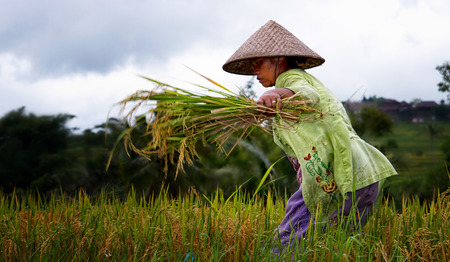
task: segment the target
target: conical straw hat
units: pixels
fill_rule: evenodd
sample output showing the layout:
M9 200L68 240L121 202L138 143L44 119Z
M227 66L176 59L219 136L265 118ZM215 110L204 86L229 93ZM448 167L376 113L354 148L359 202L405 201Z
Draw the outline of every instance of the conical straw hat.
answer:
M251 60L255 58L268 57L278 57L282 56L287 57L298 57L304 58L305 61L299 65L302 69L306 69L318 66L325 62L323 58L313 51L301 41L286 29L274 21L270 20L251 36L228 60L223 66L223 70L232 73L246 75L254 75Z

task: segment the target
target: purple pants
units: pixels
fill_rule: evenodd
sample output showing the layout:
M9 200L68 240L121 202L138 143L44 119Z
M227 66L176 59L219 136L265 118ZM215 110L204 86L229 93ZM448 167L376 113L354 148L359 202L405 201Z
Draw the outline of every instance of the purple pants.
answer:
M284 246L297 241L300 242L305 235L311 221L311 215L305 203L302 195L301 178L302 175L300 166L297 160L290 157L289 158L297 172L297 180L301 187L290 197L287 203L285 216L278 228L279 235L281 242ZM355 199L357 202L357 209L361 215L359 223L360 221L362 227L364 226L367 214L372 208L376 200L378 192L378 182L355 191ZM343 209L337 210L333 213L332 217L342 214L345 216L350 213L353 203L353 193L349 193Z

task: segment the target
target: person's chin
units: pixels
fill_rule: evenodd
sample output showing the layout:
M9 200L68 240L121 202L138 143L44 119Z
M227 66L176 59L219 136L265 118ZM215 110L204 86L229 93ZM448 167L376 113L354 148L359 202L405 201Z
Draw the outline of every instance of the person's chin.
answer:
M260 84L265 87L265 88L270 87L270 86L267 81L260 81Z

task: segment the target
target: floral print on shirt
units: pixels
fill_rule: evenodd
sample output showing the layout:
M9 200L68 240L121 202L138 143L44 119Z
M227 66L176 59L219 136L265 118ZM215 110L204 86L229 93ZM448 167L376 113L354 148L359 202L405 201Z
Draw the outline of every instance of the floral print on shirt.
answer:
M337 189L337 185L334 179L333 171L330 162L327 164L323 162L319 156L317 149L314 145L310 154L309 152L304 158L306 162L305 167L308 172L311 176L315 176L316 181L322 189L325 192L330 194L335 192Z

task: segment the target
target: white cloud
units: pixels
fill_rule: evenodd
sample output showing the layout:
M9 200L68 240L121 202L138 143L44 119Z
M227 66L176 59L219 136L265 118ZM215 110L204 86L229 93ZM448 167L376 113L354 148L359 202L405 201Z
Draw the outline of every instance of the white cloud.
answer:
M446 10L450 10L450 2L443 0L385 0L375 1L341 0L302 1L286 0L276 2L251 0L211 1L202 0L188 1L131 1L127 2L95 1L59 2L45 0L38 2L0 0L2 7L0 14L0 115L24 105L35 114L69 113L78 116L69 124L84 129L104 122L113 104L138 89L151 88L151 84L136 76L140 74L178 85L187 86L182 80L208 85L206 81L185 67L189 67L229 87L243 86L249 77L228 74L221 69L222 65L249 36L270 19L277 21L326 59L325 65L310 70L343 100L352 97L359 100L364 92L366 96L374 95L409 101L415 98L438 101L446 95L437 91L437 84L441 78L435 67L450 59L450 35L446 33L450 20ZM265 90L258 85L258 94Z

